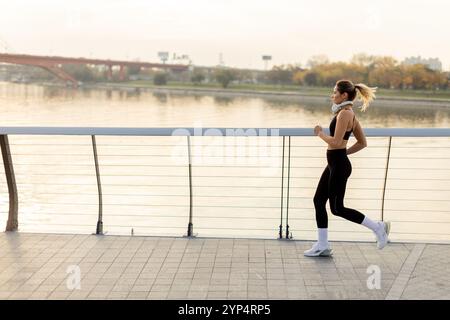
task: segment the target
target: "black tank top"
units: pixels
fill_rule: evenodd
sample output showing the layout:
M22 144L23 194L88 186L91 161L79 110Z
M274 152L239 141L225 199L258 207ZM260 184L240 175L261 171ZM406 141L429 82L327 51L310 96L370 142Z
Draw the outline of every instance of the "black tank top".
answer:
M337 114L332 120L329 127L330 130L330 134L333 138L334 136L336 126L337 118ZM346 131L346 132L343 139L344 140L348 141L350 136L353 131L353 127L351 131ZM353 122L353 126L354 126L355 122L355 116L354 114Z

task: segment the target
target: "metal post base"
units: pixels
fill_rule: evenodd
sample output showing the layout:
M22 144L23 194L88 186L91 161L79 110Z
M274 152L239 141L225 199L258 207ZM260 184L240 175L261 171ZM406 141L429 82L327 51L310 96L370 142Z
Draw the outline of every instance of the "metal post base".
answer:
M188 229L187 234L186 234L182 237L193 238L194 238L198 235L193 233L193 224L191 223L188 224Z
M6 230L4 231L10 232L14 232L18 231L18 220L8 220L7 223Z
M103 223L100 221L98 221L96 231L96 235L104 235L103 228Z

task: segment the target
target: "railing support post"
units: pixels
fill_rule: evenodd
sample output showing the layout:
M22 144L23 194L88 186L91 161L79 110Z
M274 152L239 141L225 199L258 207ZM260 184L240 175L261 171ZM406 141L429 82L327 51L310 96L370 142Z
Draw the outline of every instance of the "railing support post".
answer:
M291 136L289 136L288 143L288 164L287 191L287 195L286 214L286 239L292 239L292 236L289 231L289 203L290 183L290 173L291 163L290 165L291 157Z
M383 190L382 205L381 216L381 220L384 221L384 214L385 198L387 181L388 169L389 169L390 157L392 141L392 136L390 136L389 139L388 151L387 158L385 173L384 183Z
M98 191L99 203L99 207L98 220L96 230L96 234L99 235L103 235L103 227L102 214L103 210L102 201L102 193L100 175L99 168L97 151L95 135L91 135L94 157L96 173Z
M9 212L7 224L6 231L18 231L18 197L17 188L13 166L8 137L7 135L0 135L0 141L5 172L8 187L9 197Z
M283 225L283 203L284 197L283 199L284 183L284 172L285 152L285 136L283 136L282 153L282 166L281 171L282 169L281 190L281 203L280 218L279 235L279 239L282 239L283 237L283 228L282 223Z
M189 219L187 233L187 237L193 237L193 204L192 183L192 168L191 151L190 136L187 136L188 154L188 160L189 180Z

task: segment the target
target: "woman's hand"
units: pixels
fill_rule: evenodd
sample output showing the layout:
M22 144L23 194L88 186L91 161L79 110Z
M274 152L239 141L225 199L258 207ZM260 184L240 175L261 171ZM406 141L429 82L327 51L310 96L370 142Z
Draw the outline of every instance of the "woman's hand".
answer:
M321 131L322 133L322 127L318 125L314 128L314 133L317 137L320 133Z

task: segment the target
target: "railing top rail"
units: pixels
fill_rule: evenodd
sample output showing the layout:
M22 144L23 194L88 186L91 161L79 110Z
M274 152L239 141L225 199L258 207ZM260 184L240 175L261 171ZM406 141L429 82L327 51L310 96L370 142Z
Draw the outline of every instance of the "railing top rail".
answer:
M0 127L0 135L100 135L123 136L314 136L313 128L187 128L165 127L153 128L107 127L30 127L19 126L15 127ZM364 130L366 137L450 137L450 128L365 128ZM329 134L329 130L324 127L324 132Z

